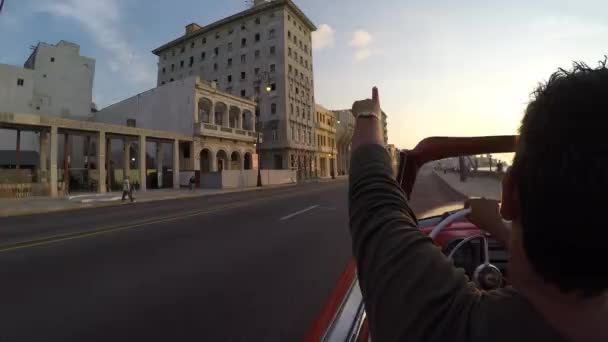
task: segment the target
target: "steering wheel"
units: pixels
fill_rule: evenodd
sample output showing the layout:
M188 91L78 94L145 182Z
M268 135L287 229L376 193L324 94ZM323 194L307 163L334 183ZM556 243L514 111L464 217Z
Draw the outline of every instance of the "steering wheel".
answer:
M454 255L462 246L471 241L477 239L481 239L483 246L483 256L484 260L475 270L473 276L473 280L477 287L483 290L493 290L502 286L504 282L502 272L494 265L490 264L489 249L489 245L486 235L480 231L480 233L466 238L459 242L450 252L447 257L451 262ZM471 209L463 209L449 215L434 228L429 235L430 238L435 239L441 231L455 221L464 217L471 213Z

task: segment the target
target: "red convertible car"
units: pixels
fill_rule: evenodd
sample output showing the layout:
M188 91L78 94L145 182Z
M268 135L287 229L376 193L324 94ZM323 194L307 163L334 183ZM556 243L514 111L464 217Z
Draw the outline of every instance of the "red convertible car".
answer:
M462 267L470 279L482 290L492 290L507 284L507 254L504 246L482 231L465 218L470 211L463 209L464 194L460 193L460 201L428 210L418 218L420 230L434 240L446 256L453 261L456 267ZM435 137L424 139L413 150L401 152L397 175L397 179L408 198L413 204L421 191L415 191L416 180L419 175L426 172L426 177L435 177L433 181L445 183L447 179L460 177L461 173L457 171L464 166L480 179L480 185L488 177L501 173L503 169L496 170L496 159L492 170L492 155L515 152L516 136L494 136L463 138ZM305 337L305 341L348 342L371 341L366 318L365 305L358 283L355 260L351 260L321 312ZM495 176L493 182L499 187L500 182ZM466 157L469 163L463 163ZM486 156L479 158L469 156ZM451 191L457 191L451 186Z

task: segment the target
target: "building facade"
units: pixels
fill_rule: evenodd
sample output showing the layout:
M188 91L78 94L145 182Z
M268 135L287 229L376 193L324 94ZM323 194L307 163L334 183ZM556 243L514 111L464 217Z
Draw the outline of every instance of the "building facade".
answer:
M33 50L23 67L0 64L0 111L7 112L31 113L36 115L79 119L90 119L92 104L92 92L95 69L95 60L88 57L81 56L79 45L63 40L54 45L40 42ZM39 134L31 130L0 130L0 150L11 151L38 152L41 143ZM73 144L73 156L82 156L81 143ZM69 162L82 164L82 158L77 157ZM0 160L0 167L15 167L18 165L4 165ZM80 138L75 138L78 142L82 142Z
M334 177L336 174L336 160L337 156L336 139L336 128L337 122L335 114L331 111L319 105L315 105L315 124L316 128L315 132L317 149L315 159L315 165L313 165L315 172L318 177Z
M254 98L258 106L255 113L262 132L266 138L261 146L262 167L270 169L304 168L304 164L290 162L314 155L316 148L312 138L315 128L313 117L314 109L314 84L311 33L317 28L291 0L256 1L251 8L205 26L194 24L187 25L184 35L153 50L158 57L158 86L196 75L205 80L215 82L218 89L237 96Z
M351 143L355 125L355 119L351 110L337 110L333 111L337 119L336 141L337 145L337 171L339 175L344 175L349 174L350 166Z
M198 171L202 174L226 170L251 170L257 163L256 146L258 135L255 130L255 111L256 105L253 100L228 94L217 89L214 83L203 81L197 76L191 76L150 90L104 108L95 114L95 121L99 122L175 132L181 134L194 136L188 145L180 146L180 171ZM158 155L155 159L160 160L169 157Z
M397 171L400 157L400 151L396 146L392 144L388 144L387 147L386 147L390 157L391 157L391 163L393 170L394 174L397 175Z
M384 145L387 146L388 144L388 127L387 116L385 112L383 110L381 113L382 115L381 119L383 135Z

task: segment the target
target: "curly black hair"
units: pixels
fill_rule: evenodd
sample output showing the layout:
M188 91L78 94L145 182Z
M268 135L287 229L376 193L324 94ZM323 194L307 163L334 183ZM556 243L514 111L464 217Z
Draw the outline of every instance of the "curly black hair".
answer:
M583 63L574 63L572 70L558 69L545 84L541 84L532 94L532 99L527 108L520 127L520 136L512 170L520 201L523 248L535 270L546 281L557 285L563 292L579 294L584 297L594 297L606 292L608 285L608 217L608 202L606 198L608 194L608 70L605 58L597 68L592 68Z

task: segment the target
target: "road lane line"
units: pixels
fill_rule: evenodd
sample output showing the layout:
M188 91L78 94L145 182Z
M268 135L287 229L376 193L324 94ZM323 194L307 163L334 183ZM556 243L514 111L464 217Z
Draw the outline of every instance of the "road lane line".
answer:
M8 245L0 246L0 253L21 249L55 243L65 241L95 236L139 227L152 224L178 220L195 216L203 215L230 209L234 209L251 205L292 197L297 195L292 192L285 194L282 192L265 198L255 198L229 205L222 206L204 210L187 211L181 215L164 217L155 219L141 220L125 225L116 225L104 227L84 232L79 232L43 237L25 241L17 242ZM315 189L304 192L307 195L319 192L327 191L327 189ZM308 211L319 205L303 210Z
M286 216L282 217L279 221L284 221L301 214L319 207L319 205L314 205L296 212Z

